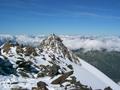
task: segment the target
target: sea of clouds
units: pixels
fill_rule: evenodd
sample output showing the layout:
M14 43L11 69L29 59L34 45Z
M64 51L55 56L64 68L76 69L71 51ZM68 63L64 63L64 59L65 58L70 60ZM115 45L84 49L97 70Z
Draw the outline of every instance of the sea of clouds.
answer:
M73 50L82 48L86 51L93 50L101 50L106 49L108 51L120 51L120 37L118 36L84 36L76 35L78 36L63 35L59 35L63 41L63 42L69 49ZM39 46L41 41L48 36L42 35L36 36L20 35L14 35L16 36L8 35L4 35L4 34L2 35L1 33L0 38L0 45L1 45L5 42L10 40L13 41L17 41L18 43L26 45Z

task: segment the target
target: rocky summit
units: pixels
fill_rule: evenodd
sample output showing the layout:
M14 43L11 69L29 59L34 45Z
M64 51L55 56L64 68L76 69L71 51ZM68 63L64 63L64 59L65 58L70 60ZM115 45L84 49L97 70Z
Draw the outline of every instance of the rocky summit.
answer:
M24 45L17 43L19 42L14 42L8 41L1 46L0 51L0 90L120 90L120 87L105 75L97 69L78 57L63 44L61 38L60 38L54 34L52 34L42 41L38 47L33 47L29 45Z

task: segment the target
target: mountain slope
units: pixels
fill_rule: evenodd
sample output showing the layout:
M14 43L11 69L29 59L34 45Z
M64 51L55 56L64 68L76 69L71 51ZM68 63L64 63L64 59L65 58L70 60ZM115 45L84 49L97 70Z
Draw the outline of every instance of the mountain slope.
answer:
M8 90L12 88L18 88L22 90L22 88L32 90L30 89L37 90L42 90L39 88L44 88L45 90L49 89L50 90L89 90L101 89L104 90L108 86L108 90L112 90L110 88L114 90L120 90L120 87L105 75L94 67L87 63L83 60L79 58L65 46L64 45L59 37L53 34L52 34L42 41L39 47L34 47L21 45L17 43L6 42L5 44L1 46L1 52L0 59L1 57L0 64L1 62L0 71L0 89L4 90ZM12 72L7 73L9 72L7 71L12 70Z
M75 54L83 59L94 66L100 70L108 76L113 80L116 82L119 82L120 80L120 70L117 68L120 68L120 62L119 64L120 60L120 52L114 51L108 51L102 50L100 51L96 50L86 51L86 52L81 49L77 50L72 51L75 53Z

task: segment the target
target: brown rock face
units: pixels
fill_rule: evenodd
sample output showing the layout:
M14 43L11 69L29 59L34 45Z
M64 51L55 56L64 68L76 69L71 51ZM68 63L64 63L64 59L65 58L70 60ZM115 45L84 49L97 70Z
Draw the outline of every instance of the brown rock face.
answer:
M44 82L40 81L37 83L37 87L42 87L40 88L44 87L43 88L47 86L49 86Z
M49 86L44 82L40 81L37 83L37 87L32 87L32 90L47 90L49 89L45 86Z
M31 47L32 46L28 46L27 45L26 50L25 52L24 50L25 56L30 56L32 53L33 56L37 56L37 54L35 48Z
M52 80L52 84L62 84L64 81L65 83L65 81L69 76L73 74L73 71L69 71L71 72L68 72L64 74L58 78L53 81Z
M16 51L18 53L23 53L24 50L23 50L22 46L17 46Z
M9 42L6 42L2 48L4 53L5 52L8 53L10 49L13 45Z

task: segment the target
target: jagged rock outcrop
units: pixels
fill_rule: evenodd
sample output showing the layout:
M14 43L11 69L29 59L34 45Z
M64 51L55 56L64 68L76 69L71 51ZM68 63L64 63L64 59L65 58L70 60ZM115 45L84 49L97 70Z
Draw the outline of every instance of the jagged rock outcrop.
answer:
M25 48L24 54L25 52L25 56L31 56L29 55L37 56L38 55L34 47L28 46Z
M37 83L37 87L42 90L48 90L46 86L49 86L44 82L40 81Z
M11 47L13 47L13 43L12 45L11 41L9 41L5 43L2 48L4 50L2 51L8 54L8 52L9 52Z
M53 53L57 53L57 54L61 55L61 57L67 58L72 61L76 63L80 62L79 61L78 57L74 54L63 44L61 39L59 39L61 38L55 35L56 34L51 34L51 35L42 41L40 45L40 48L44 49L46 51L53 51Z
M65 73L50 83L55 84L60 84L61 85L64 81L65 83L65 81L69 76L73 74L73 71L72 71Z
M46 82L40 81L38 82L37 83L37 87L32 87L32 90L47 90L49 89L45 86L49 86L45 83Z
M23 47L23 45L17 45L16 48L16 52L19 54L24 52Z

